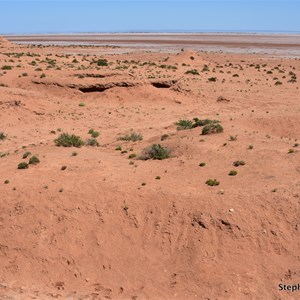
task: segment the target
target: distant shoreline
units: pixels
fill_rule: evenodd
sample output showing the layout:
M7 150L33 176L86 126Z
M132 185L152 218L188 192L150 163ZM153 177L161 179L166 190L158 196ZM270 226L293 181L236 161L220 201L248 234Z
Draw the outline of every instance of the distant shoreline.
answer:
M300 34L267 34L257 33L253 34L247 33L163 33L106 33L52 34L4 35L11 42L22 44L33 44L56 45L60 46L65 45L72 45L111 46L118 46L134 48L157 49L169 49L192 48L196 50L213 51L219 51L247 53L265 53L294 56L300 56Z

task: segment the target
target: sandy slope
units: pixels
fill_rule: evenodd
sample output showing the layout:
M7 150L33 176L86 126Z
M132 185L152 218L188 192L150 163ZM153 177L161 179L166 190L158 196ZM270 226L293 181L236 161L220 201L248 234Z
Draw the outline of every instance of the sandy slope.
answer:
M300 122L299 82L289 83L293 73L299 76L300 60L266 56L195 52L181 52L173 54L137 51L126 54L103 54L114 50L106 48L8 46L0 52L0 132L5 132L6 138L0 142L0 264L0 295L17 299L47 299L55 298L88 299L299 299L299 293L278 292L278 283L300 283L299 246L300 158L299 154ZM217 119L225 129L223 133L201 136L201 127L177 132L175 121L194 117ZM92 128L100 132L99 147L64 148L55 146L54 141L62 132L74 133L86 141L90 136L87 131ZM159 143L172 149L172 158L164 160L150 160L128 159L130 153L140 155L144 148ZM41 162L24 170L17 170L18 163L30 160L21 158L26 151L38 156ZM132 131L142 134L144 140L135 142L119 141L119 137ZM93 62L101 58L108 59L109 66L99 67ZM209 187L205 183L210 178L220 180L220 186ZM243 160L247 164L237 167L232 165L235 160ZM199 70L199 75L184 74L191 69ZM238 170L237 176L228 176L229 170ZM231 101L216 101L220 95ZM115 150L119 146L128 153ZM167 138L161 142L161 136L168 134ZM205 167L199 167L200 162L206 162ZM209 70L201 72L206 64ZM216 82L207 81L216 76Z

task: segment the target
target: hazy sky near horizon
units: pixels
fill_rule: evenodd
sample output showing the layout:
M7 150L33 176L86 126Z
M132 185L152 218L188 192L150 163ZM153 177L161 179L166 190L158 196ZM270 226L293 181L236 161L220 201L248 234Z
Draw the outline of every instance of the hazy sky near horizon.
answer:
M56 33L89 32L156 31L293 31L300 32L300 0L166 0L102 0L0 0L0 34L29 33Z

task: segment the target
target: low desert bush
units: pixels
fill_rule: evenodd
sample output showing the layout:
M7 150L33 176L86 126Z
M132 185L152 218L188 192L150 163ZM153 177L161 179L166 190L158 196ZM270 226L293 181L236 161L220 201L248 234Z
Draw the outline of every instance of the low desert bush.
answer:
M12 66L8 65L4 65L4 67L3 65L1 69L4 70L12 70Z
M199 75L199 74L198 70L194 69L190 70L188 70L184 73L186 74Z
M21 162L20 164L19 162L18 169L28 169L29 166L28 163L24 162Z
M212 186L217 186L221 183L217 180L215 179L208 179L206 182L207 185Z
M40 161L38 157L36 156L32 156L29 161L29 164L31 164L35 165L39 163L40 163Z
M71 135L67 133L63 133L56 139L54 141L56 145L56 146L71 147L80 147L85 144L84 143L79 136L73 135L73 134Z
M6 134L5 136L4 132L0 132L0 140L2 140L6 139Z
M98 141L94 138L90 138L92 139L88 139L86 143L87 146L98 147L99 145Z
M205 135L217 133L222 133L223 131L223 127L218 123L210 123L212 124L208 124L203 127L202 131L202 135Z
M158 144L153 144L152 146L145 149L144 150L144 155L139 159L145 160L149 159L160 160L166 159L170 157L171 151L171 150Z
M88 133L89 135L90 133L93 138L97 138L100 134L99 132L94 130L95 129L90 129Z
M176 126L177 124L177 130L183 130L192 129L193 127L193 122L190 120L186 120L182 119L175 123Z
M245 165L245 162L241 160L238 160L233 162L233 166L237 166L236 167Z
M23 159L26 159L29 155L30 157L31 153L27 151L27 153L26 151L23 155Z
M131 133L126 135L119 138L119 140L126 141L132 141L134 142L139 141L143 139L143 136L139 133L133 132Z
M237 175L237 171L236 170L232 170L227 174L230 176L236 176Z
M215 77L211 77L207 79L209 80L207 81L212 82L216 82L217 78Z
M188 120L182 119L175 123L176 126L177 124L177 130L185 130L194 128L204 126L208 124L212 124L219 123L219 121L218 120L202 119L202 120L196 117L192 119L194 120Z
M97 61L97 65L100 66L108 66L108 61L105 59L100 59Z

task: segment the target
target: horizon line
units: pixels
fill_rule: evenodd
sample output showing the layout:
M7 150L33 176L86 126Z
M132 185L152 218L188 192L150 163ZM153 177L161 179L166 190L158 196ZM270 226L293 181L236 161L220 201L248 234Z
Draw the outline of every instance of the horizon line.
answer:
M153 33L166 34L170 34L201 33L212 33L216 34L221 33L236 34L240 33L249 34L300 34L300 31L294 30L293 31L287 30L113 30L111 31L80 31L50 32L52 31L44 32L27 32L19 33L15 32L7 33L0 33L0 35L6 36L7 35L66 35L71 34L69 35L76 34L149 34Z

